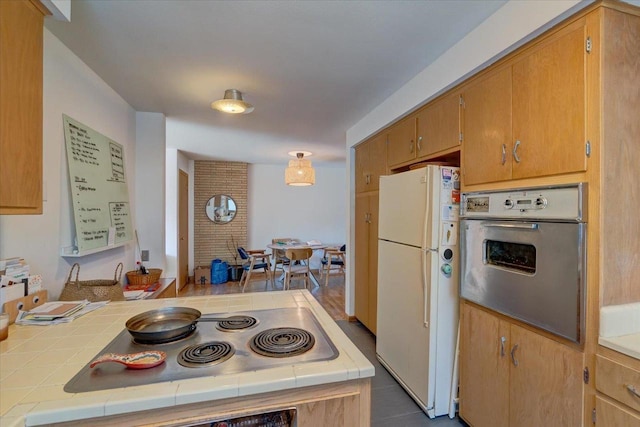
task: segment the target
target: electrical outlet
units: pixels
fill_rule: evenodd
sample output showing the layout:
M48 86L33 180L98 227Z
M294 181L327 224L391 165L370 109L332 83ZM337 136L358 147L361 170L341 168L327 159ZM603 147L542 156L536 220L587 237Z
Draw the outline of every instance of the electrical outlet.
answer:
M141 253L141 261L149 261L149 250L142 250Z

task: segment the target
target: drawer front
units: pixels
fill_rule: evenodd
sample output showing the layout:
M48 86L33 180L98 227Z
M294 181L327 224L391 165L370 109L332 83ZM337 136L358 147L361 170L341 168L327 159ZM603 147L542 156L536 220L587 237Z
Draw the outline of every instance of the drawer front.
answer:
M601 356L597 356L596 361L596 389L601 392L626 405L640 412L640 371L628 367Z
M619 427L623 426L628 427L640 427L640 414L631 411L608 401L598 396L596 398L596 427Z

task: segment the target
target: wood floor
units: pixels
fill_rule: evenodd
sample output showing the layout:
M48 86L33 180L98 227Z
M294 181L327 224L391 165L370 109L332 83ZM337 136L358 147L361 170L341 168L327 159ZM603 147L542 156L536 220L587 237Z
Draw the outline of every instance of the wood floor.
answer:
M345 303L345 295L344 276L339 274L330 275L328 286L324 286L324 277L321 279L316 271L315 276L322 286L315 286L312 282L310 291L313 295L331 316L335 320L347 320L348 318L344 311ZM229 282L223 284L213 285L188 284L179 292L179 296L190 296L213 295L241 293L242 289L238 286L238 282ZM277 272L275 282L275 290L270 283L266 281L264 274L258 273L254 273L246 287L244 292L268 292L279 291L283 289L283 285L282 281L278 281L279 272ZM301 288L305 285L303 281L296 280L291 283L290 288L293 289Z

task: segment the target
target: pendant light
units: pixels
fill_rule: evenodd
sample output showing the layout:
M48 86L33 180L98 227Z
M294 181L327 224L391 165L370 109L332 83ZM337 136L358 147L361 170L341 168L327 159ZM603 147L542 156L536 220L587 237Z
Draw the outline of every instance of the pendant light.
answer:
M211 104L211 108L225 113L236 114L247 114L253 111L254 107L250 104L244 101L242 94L238 89L229 89L225 91L224 98L216 101Z
M313 169L311 161L303 158L305 154L310 155L313 153L307 152L290 152L289 155L295 155L296 159L290 160L288 166L285 170L285 184L293 186L309 186L315 184L315 170Z

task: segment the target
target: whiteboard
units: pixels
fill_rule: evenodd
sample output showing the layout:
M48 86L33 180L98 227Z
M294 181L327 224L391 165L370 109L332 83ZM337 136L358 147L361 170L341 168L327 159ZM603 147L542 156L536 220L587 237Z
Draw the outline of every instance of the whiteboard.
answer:
M123 146L83 124L63 114L64 129L71 195L76 233L73 253L80 255L118 246L133 239L128 189L126 180L124 150Z

